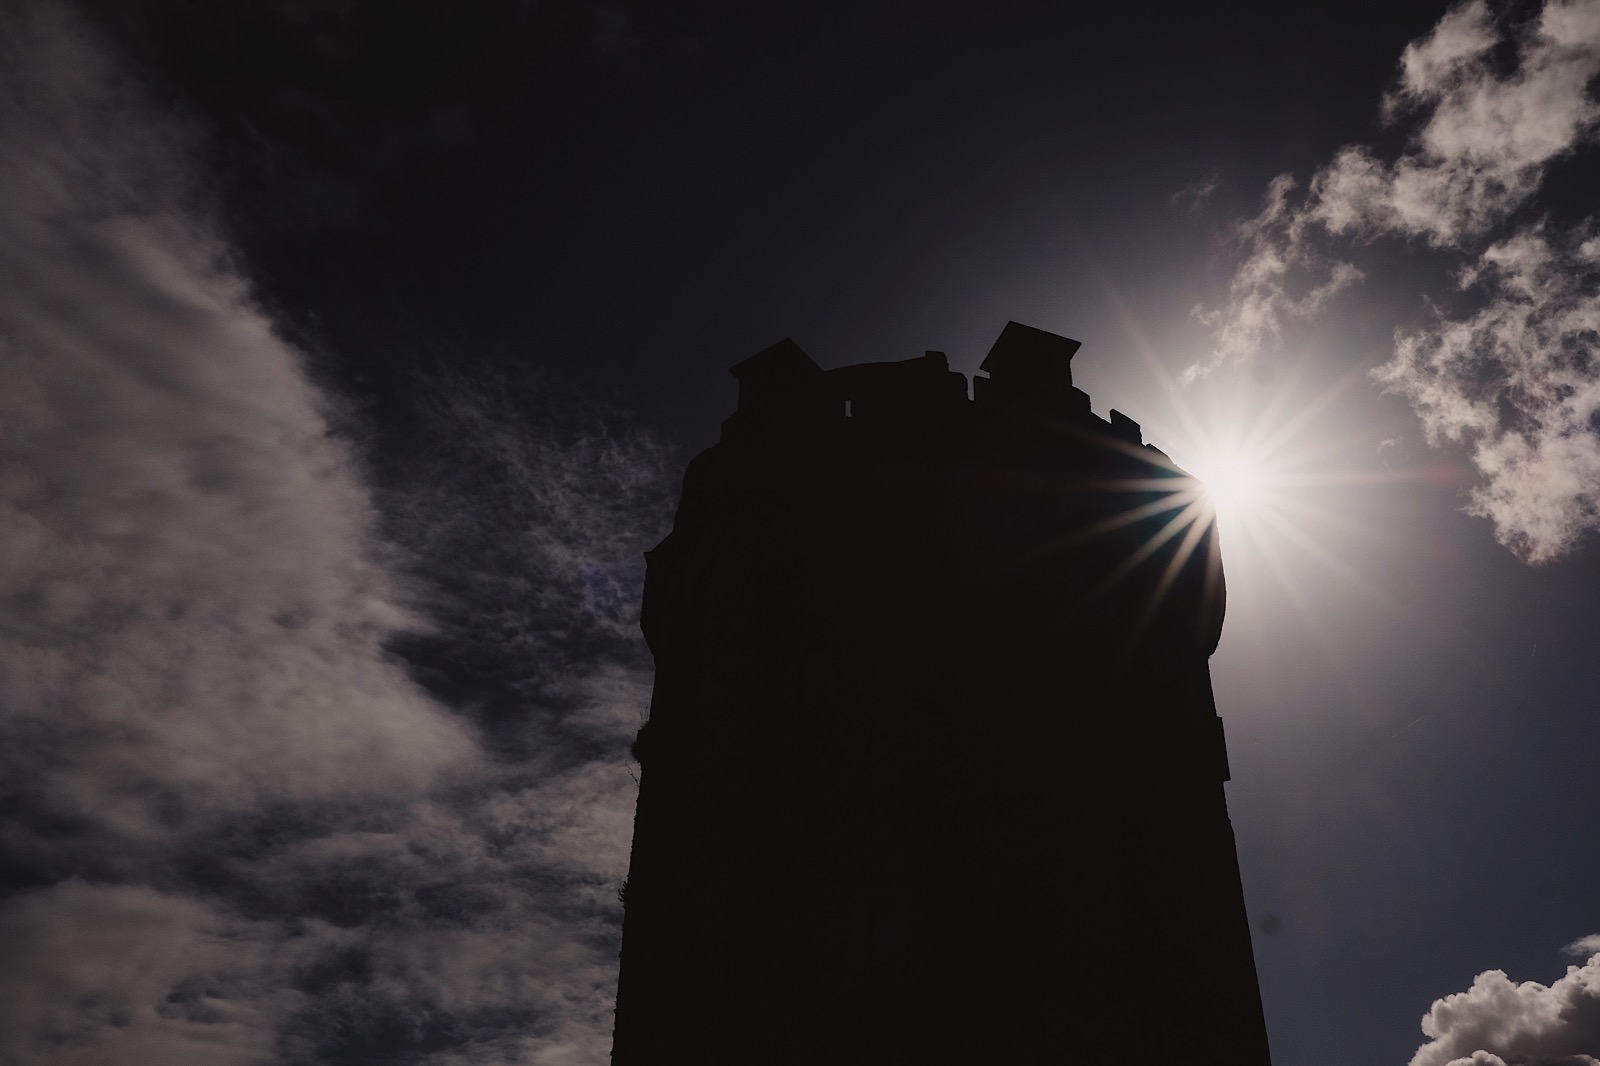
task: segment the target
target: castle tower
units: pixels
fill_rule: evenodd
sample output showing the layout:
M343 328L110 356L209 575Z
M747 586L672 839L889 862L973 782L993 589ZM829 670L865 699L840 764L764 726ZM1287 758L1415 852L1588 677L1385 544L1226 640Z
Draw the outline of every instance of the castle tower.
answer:
M643 775L629 878L613 1060L616 1065L1152 1063L1266 1066L1269 1057L1224 785L1229 771L1206 664L1221 631L1224 591L1212 520L1193 484L1118 411L1099 419L1069 373L1077 342L1011 322L968 389L942 355L823 371L789 340L735 365L740 404L715 444L689 464L674 530L648 557L643 626L658 667L651 715L635 746Z

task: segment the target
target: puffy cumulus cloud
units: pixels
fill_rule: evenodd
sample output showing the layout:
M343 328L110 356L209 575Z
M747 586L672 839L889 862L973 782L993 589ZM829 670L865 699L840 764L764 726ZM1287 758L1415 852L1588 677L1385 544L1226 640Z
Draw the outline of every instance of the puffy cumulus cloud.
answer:
M1531 562L1559 559L1596 525L1597 421L1597 243L1592 222L1553 236L1550 224L1521 222L1552 164L1595 137L1600 108L1588 90L1600 71L1600 0L1549 0L1535 19L1508 31L1480 0L1451 9L1427 36L1404 49L1398 83L1383 101L1386 118L1410 125L1406 148L1391 160L1362 145L1344 148L1301 189L1287 174L1273 181L1260 214L1238 228L1243 253L1222 305L1195 310L1214 336L1213 354L1186 369L1185 381L1251 358L1282 340L1286 326L1315 317L1363 274L1340 254L1341 242L1399 236L1457 257L1459 282L1478 310L1456 319L1437 311L1429 327L1399 332L1393 359L1374 373L1382 386L1412 402L1431 443L1469 446L1479 474L1468 510L1493 521L1500 541Z
M1514 1054L1508 1061L1492 1052L1475 1052L1465 1058L1451 1061L1447 1066L1594 1066L1595 1059L1588 1055L1559 1055L1555 1056L1541 1055L1531 1058Z
M1469 990L1437 1000L1422 1021L1422 1032L1431 1039L1414 1054L1409 1066L1596 1066L1600 1061L1590 1054L1600 1049L1600 954L1594 954L1582 965L1569 966L1566 975L1549 986L1533 982L1512 982L1502 970L1480 973Z
M649 663L636 630L639 555L668 515L661 444L596 422L537 433L490 381L433 382L430 457L381 492L331 425L329 401L259 307L215 227L189 158L193 134L154 109L104 46L63 7L24 3L0 25L0 559L0 859L13 879L0 898L0 1058L7 1063L605 1062L634 785L626 746L645 706Z
M1530 562L1546 562L1565 555L1584 534L1600 526L1600 322L1600 241L1580 234L1556 242L1534 227L1490 246L1462 276L1462 285L1480 290L1487 300L1474 315L1398 336L1394 358L1374 373L1378 382L1410 401L1430 442L1466 444L1482 477L1470 493L1469 512L1492 520L1499 540Z

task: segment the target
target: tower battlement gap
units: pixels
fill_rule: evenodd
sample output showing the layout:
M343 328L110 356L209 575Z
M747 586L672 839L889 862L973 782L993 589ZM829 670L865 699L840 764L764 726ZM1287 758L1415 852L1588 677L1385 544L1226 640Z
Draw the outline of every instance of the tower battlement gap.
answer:
M1266 1066L1267 1042L1224 785L1230 774L1207 666L1223 625L1224 588L1213 518L1196 485L1117 411L1102 420L1070 376L1078 342L1010 322L969 387L942 355L824 370L788 340L733 366L740 398L718 441L689 464L673 532L649 555L642 626L658 666L651 714L634 748L643 770L626 904L614 1064L1144 1063Z

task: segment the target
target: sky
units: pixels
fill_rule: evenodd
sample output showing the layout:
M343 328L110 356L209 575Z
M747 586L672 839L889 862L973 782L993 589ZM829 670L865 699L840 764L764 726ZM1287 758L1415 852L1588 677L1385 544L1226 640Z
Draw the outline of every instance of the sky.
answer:
M1600 1059L1600 740L1593 650L1600 636L1600 104L1600 3L1229 5L1226 11L1030 4L418 3L7 0L0 12L0 847L0 1063L598 1064L606 1061L637 766L627 748L648 710L651 662L636 628L643 553L669 530L681 469L734 406L728 366L786 336L827 367L941 351L970 375L1008 319L1080 339L1074 382L1200 475L1239 485L1220 508L1230 612L1212 671L1233 768L1227 794L1277 1066L1591 1066Z

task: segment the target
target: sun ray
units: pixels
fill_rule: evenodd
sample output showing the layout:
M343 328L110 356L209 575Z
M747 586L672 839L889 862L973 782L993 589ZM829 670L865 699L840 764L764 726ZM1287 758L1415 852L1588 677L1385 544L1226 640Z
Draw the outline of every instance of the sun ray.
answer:
M1216 595L1225 569L1234 577L1233 611L1272 612L1275 599L1334 668L1349 671L1355 631L1347 626L1352 616L1328 609L1339 600L1370 605L1414 628L1427 629L1401 598L1362 570L1357 560L1373 545L1394 545L1405 538L1405 529L1378 517L1374 492L1407 485L1449 483L1449 471L1437 467L1393 468L1379 466L1377 437L1369 425L1339 420L1351 396L1367 378L1365 366L1356 360L1327 375L1321 353L1280 362L1269 382L1249 367L1225 369L1188 384L1166 371L1158 352L1118 294L1105 280L1109 301L1163 404L1147 429L1171 454L1129 442L1111 445L1144 462L1161 465L1160 476L1055 485L1052 491L1127 494L1127 505L1066 537L1028 552L1030 557L1061 551L1147 523L1155 530L1106 572L1085 597L1098 600L1143 567L1150 567L1149 596L1138 624L1148 626L1210 535L1204 566L1206 595Z
M1314 609L1297 576L1284 558L1279 546L1268 542L1262 542L1258 555L1278 578L1278 588L1286 594L1289 602L1316 643L1330 662L1343 669L1348 668L1347 658L1333 636L1326 628L1318 612Z
M1188 526L1184 539L1168 564L1157 584L1135 628L1136 635L1146 629L1181 572L1192 557L1201 540L1210 528L1210 522L1202 521L1198 515Z
M1192 475L1187 499L1205 508L1196 524L1218 532L1208 569L1228 571L1234 633L1242 616L1260 623L1280 613L1331 666L1348 676L1363 610L1402 620L1410 630L1429 629L1400 596L1362 568L1360 561L1376 546L1401 544L1411 534L1379 507L1379 493L1416 485L1449 486L1450 470L1438 465L1391 468L1380 461L1380 434L1370 422L1356 422L1346 414L1352 397L1367 380L1366 363L1353 359L1328 374L1326 352L1280 361L1275 368L1226 368L1191 383L1179 382L1120 301L1113 301L1134 353L1142 360L1164 404L1148 422L1150 435L1170 451L1175 472ZM1164 556L1157 596L1168 596L1184 563ZM1143 560L1180 532L1171 519L1161 528L1161 543L1138 553ZM1188 555L1205 542L1197 529L1182 538ZM1188 503L1173 517L1196 518ZM1107 579L1117 580L1132 568L1126 563Z
M1421 625L1421 618L1391 598L1347 563L1340 559L1294 524L1274 517L1275 533L1291 541L1309 556L1334 573L1350 586L1364 593L1368 599L1386 609L1398 619L1413 625Z
M1196 524L1206 508L1202 501L1196 500L1185 506L1182 511L1167 522L1098 583L1086 597L1086 602L1093 602L1107 593L1175 536L1187 528Z

